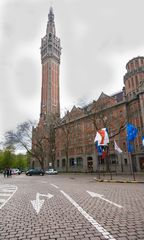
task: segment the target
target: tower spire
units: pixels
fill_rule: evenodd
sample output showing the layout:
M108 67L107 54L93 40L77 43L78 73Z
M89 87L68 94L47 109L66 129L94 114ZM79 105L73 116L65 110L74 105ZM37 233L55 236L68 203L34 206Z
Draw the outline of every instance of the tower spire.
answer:
M51 5L48 16L47 30L47 34L51 33L52 34L56 35L55 24L54 19L54 15L52 6Z
M49 22L53 23L52 22L54 23L54 15L52 6L51 6L49 11L48 18Z
M49 119L51 115L58 116L59 118L60 114L60 110L59 81L59 69L60 61L61 49L60 40L56 35L56 34L53 9L54 8L50 7L48 15L48 20L47 25L46 34L41 40L41 53L42 73L42 80L41 101L41 119L46 118L44 119L48 122Z

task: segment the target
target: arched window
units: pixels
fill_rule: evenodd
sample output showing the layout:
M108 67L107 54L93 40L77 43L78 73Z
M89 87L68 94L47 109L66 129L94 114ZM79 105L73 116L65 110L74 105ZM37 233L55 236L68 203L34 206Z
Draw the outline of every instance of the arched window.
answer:
M132 87L134 87L134 81L132 76L131 80L132 84Z
M138 86L138 77L136 75L135 78L136 86Z
M65 167L66 163L65 165L65 159L62 159L62 167Z

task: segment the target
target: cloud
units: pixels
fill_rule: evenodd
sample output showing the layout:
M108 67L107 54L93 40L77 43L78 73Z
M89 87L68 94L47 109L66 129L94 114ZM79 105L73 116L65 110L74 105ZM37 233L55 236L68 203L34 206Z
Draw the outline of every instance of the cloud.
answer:
M144 43L144 33L142 29L144 2L143 0L126 0L117 1L113 0L106 1L92 0L88 1L76 0L56 0L52 3L54 10L57 36L61 39L62 50L60 70L60 85L61 107L63 109L76 103L97 99L103 90L107 94L123 89L123 76L125 73L125 65L130 59L139 55L143 55ZM45 34L49 8L51 3L47 0L26 0L22 1L16 0L0 0L0 50L1 54L0 63L1 84L0 93L0 113L1 125L0 132L12 127L16 125L18 121L22 121L28 118L39 118L40 109L41 79L41 70L40 49L41 39Z

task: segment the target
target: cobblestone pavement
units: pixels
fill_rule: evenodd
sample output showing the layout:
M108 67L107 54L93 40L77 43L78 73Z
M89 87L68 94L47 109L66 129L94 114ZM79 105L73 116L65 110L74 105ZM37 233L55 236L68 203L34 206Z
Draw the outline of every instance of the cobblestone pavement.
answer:
M67 174L61 174L50 176L25 176L25 174L21 174L20 176L14 176L11 178L5 178L0 174L0 188L10 185L16 186L17 189L3 207L0 208L0 240L6 240L4 239L15 240L29 239L34 240L73 240L102 240L106 239L111 240L117 239L124 240L132 240L139 239L144 240L144 184L138 183L122 183L96 182L93 175ZM4 196L0 196L1 200Z

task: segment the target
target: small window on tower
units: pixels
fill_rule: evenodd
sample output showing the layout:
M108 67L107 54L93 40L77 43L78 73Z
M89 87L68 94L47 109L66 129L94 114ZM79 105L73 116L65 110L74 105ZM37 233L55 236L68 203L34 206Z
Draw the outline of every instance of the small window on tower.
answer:
M50 34L49 32L49 38L53 37L52 36L51 32Z

